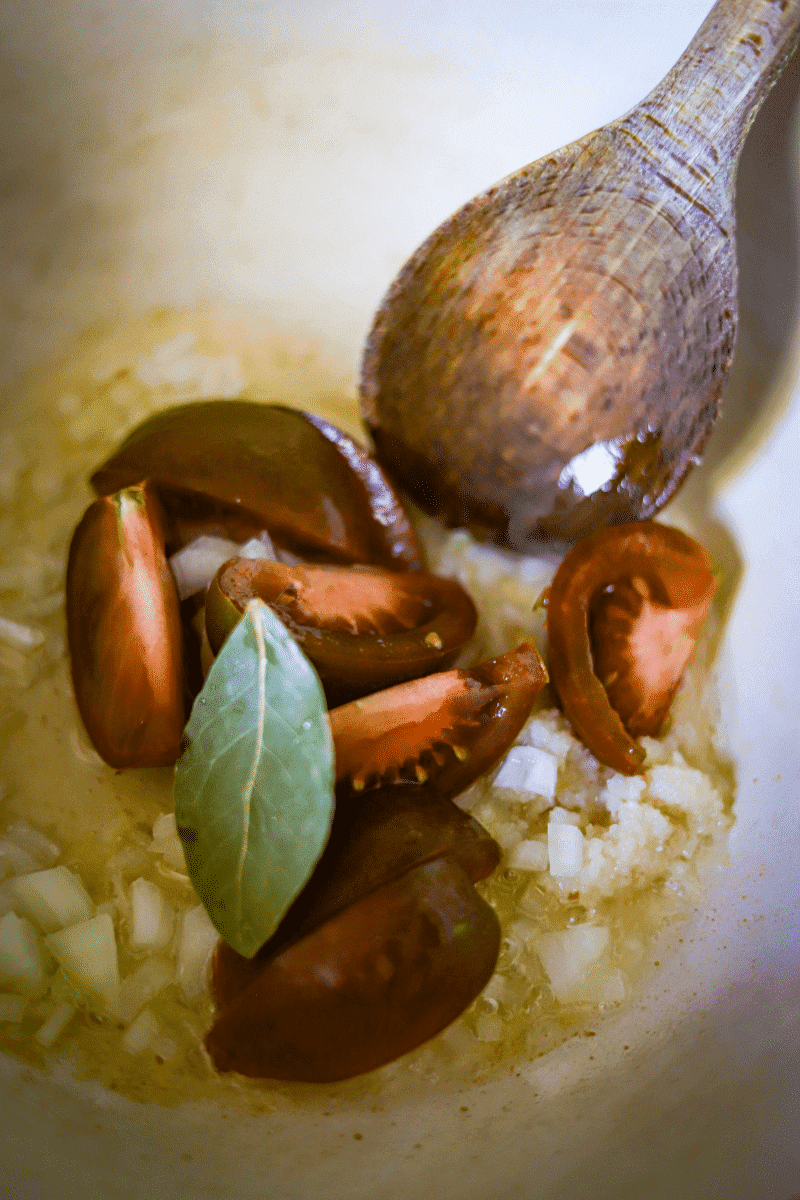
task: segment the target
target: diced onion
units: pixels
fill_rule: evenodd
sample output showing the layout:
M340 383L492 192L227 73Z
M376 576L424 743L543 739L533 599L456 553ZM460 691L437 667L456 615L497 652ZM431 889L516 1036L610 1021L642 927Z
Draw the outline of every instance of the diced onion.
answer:
M516 844L508 853L507 864L512 869L527 871L542 871L548 869L549 862L548 849L543 842L535 839L526 839Z
M538 796L548 799L554 798L556 791L558 760L554 755L545 750L525 745L513 746L504 760L493 786L498 789L506 789L514 792L521 796Z
M29 851L20 846L17 842L4 837L0 841L0 880L10 875L23 874L37 870L40 865L31 855Z
M178 982L186 999L192 1000L201 994L206 985L210 959L219 937L203 906L199 905L189 909L184 913L178 950Z
M112 919L106 912L49 935L45 938L45 943L64 970L87 996L100 999L108 1006L112 1005L117 996L120 984L116 941Z
M89 919L94 914L94 906L79 877L63 865L18 876L9 885L16 909L36 922L48 933Z
M51 1046L73 1017L76 1011L73 1005L63 1002L58 1004L49 1017L36 1033L36 1040L45 1047Z
M174 813L165 813L155 820L153 827L153 839L152 848L153 852L161 855L168 864L182 873L186 874L186 863L182 844L178 836L175 820Z
M184 600L197 593L206 591L220 567L229 559L239 554L239 544L233 541L219 536L203 534L170 556L169 565L173 574L180 599Z
M60 847L44 834L26 822L20 820L9 826L6 831L6 838L14 842L29 854L39 866L51 866L61 853Z
M193 595L207 590L218 570L229 559L235 557L275 559L275 551L269 535L265 531L242 544L220 536L204 534L197 537L170 557L169 562L180 599L184 600Z
M167 1036L160 1036L150 1043L150 1048L154 1056L166 1062L174 1060L178 1053L178 1047L175 1041L171 1038Z
M175 980L175 969L167 959L160 957L151 957L129 974L120 984L115 998L110 1008L114 1016L125 1022L131 1021L144 1006Z
M550 874L557 878L573 878L579 874L583 866L585 840L582 831L574 825L550 821L547 832L548 840L547 848Z
M130 910L130 944L133 949L158 948L165 946L171 938L174 922L173 911L160 888L155 884L143 878L133 880L129 888Z
M236 554L240 557L254 559L270 559L274 561L276 556L275 549L267 531L262 531L259 535L250 539L238 547Z
M541 935L536 944L536 951L549 980L556 999L562 1003L580 1002L583 998L581 988L590 969L603 954L609 943L610 934L608 927L583 924L570 927L563 931Z
M26 653L38 648L43 644L45 637L41 631L6 618L0 617L0 641L14 649Z
M161 1031L161 1026L156 1016L149 1009L144 1009L132 1022L123 1036L122 1043L125 1049L132 1054L138 1054L147 1048L159 1035Z
M12 911L0 918L0 980L13 990L32 997L40 995L46 990L42 954L35 928L28 920Z

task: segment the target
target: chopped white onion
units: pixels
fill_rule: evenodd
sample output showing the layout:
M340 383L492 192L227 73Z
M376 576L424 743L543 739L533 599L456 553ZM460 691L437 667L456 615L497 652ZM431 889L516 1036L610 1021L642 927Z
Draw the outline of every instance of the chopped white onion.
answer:
M0 841L0 880L10 875L25 874L37 870L41 864L36 861L27 850L20 846L17 842L4 837Z
M581 822L581 817L580 813L569 810L557 805L550 811L549 818L549 822L556 824L580 826Z
M533 746L519 745L511 748L503 762L493 785L497 789L506 789L523 796L538 796L548 799L554 798L556 791L558 761L555 756L547 751Z
M17 911L35 921L48 933L89 919L94 914L94 906L79 877L64 865L19 876L12 880L9 885Z
M250 539L238 547L237 553L239 557L253 559L266 559L275 560L276 554L274 546L266 529L257 536Z
M597 962L608 946L610 934L607 927L583 924L570 927L564 931L541 935L536 944L536 951L549 980L556 999L562 1003L580 1002L583 998L581 988L591 967Z
M58 1003L54 1010L35 1035L38 1042L45 1047L49 1047L64 1030L75 1014L76 1010L73 1005L66 1002Z
M165 1062L174 1060L178 1053L178 1045L173 1039L166 1036L160 1036L150 1043L150 1048L155 1057Z
M507 866L513 869L533 872L547 870L549 863L548 847L541 841L534 839L527 839L518 843L508 852Z
M41 995L46 989L42 952L35 928L28 920L12 911L0 918L0 980L15 991L33 997Z
M183 917L178 952L178 982L186 999L192 1000L201 994L206 985L210 959L219 937L203 906L199 905L185 911Z
M505 976L496 972L491 978L481 993L481 998L488 1000L501 1001L507 993L507 980Z
M118 993L120 983L116 942L112 919L106 912L49 935L45 939L45 943L64 970L87 996L100 999L108 1006L113 1005Z
M6 837L14 842L29 854L39 866L51 866L61 853L60 847L44 834L26 822L21 820L11 824L6 831Z
M550 821L547 832L548 840L547 848L550 874L557 878L574 878L579 874L583 866L585 840L582 831L574 825Z
M239 555L239 544L229 539L213 535L203 534L170 556L169 563L176 585L180 599L184 600L197 593L206 591L220 567L229 559Z
M182 844L178 836L174 813L165 813L157 818L153 826L153 840L151 848L153 852L162 856L168 864L182 873L186 874L186 864Z
M122 1043L125 1049L132 1054L137 1054L148 1048L161 1032L161 1026L156 1016L149 1009L144 1009L132 1022L123 1036Z
M0 641L14 649L26 653L38 648L44 643L45 635L39 630L6 618L0 617Z
M120 984L115 998L110 1006L112 1014L125 1022L131 1021L144 1006L175 980L175 968L169 960L161 957L151 957L129 974Z
M23 1020L27 1007L27 1001L22 996L6 993L0 994L0 1023L4 1022L18 1024Z
M174 922L174 913L163 892L157 885L143 878L133 880L129 888L130 912L130 944L133 949L158 948L165 946L171 938Z

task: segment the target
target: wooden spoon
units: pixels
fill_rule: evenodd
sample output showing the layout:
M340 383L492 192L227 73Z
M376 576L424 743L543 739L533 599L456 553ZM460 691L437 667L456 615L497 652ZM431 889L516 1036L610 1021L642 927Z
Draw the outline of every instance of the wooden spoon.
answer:
M419 503L449 523L483 527L490 538L520 551L542 540L573 540L604 525L650 517L663 506L698 459L716 416L733 352L737 318L737 277L733 199L737 160L752 118L793 51L800 34L800 0L719 0L677 64L656 88L627 115L511 175L464 206L424 242L391 285L368 337L362 371L362 407L382 461Z

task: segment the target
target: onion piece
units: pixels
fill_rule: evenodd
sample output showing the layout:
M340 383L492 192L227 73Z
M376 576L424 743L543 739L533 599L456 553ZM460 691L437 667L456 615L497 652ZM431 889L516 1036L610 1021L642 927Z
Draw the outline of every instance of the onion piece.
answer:
M199 536L171 556L168 561L181 601L206 590L222 564L238 554L238 543L219 536L204 534Z
M161 1028L159 1021L153 1012L145 1008L132 1022L123 1036L122 1043L125 1049L132 1054L137 1054L148 1048L160 1034Z
M178 836L174 812L163 814L156 819L153 826L153 841L151 847L152 852L161 855L168 864L186 875L186 863L182 844Z
M36 1033L36 1039L42 1046L47 1047L51 1046L64 1030L75 1014L76 1010L74 1006L66 1002L60 1002L55 1008L48 1018Z
M46 988L42 953L35 927L26 919L11 911L0 918L0 981L14 990L28 996L35 997L43 994Z
M161 957L150 957L121 981L116 997L110 1007L111 1014L126 1023L133 1020L143 1007L175 980L175 969L170 961Z
M168 561L175 581L179 596L182 601L197 593L206 591L220 567L231 558L240 557L259 559L275 559L275 551L269 535L265 531L242 544L217 535L201 534L171 556Z
M39 648L44 642L45 636L42 631L6 618L0 617L0 641L24 654Z
M543 842L537 839L525 839L513 846L508 853L506 865L512 869L533 872L547 870L549 861L548 849Z
M510 790L524 797L538 796L549 799L554 799L556 792L558 761L554 755L545 750L526 745L515 745L507 754L493 783L493 788Z
M40 865L31 855L28 850L20 846L17 842L3 837L0 841L0 879L4 879L10 875L26 874L37 870Z
M551 820L547 828L549 866L550 874L556 878L575 878L583 868L585 839L582 830L575 825Z
M18 876L9 883L9 888L15 901L15 909L36 922L48 933L89 919L94 913L94 906L79 876L62 865Z
M184 911L178 950L177 979L186 1000L194 1000L206 988L211 957L219 937L202 904Z
M601 958L609 943L610 933L607 927L581 923L563 931L540 935L535 948L549 981L556 999L561 1003L574 1003L583 1001L582 987L592 966Z
M116 942L112 918L106 912L49 935L45 938L45 943L64 970L88 998L98 998L109 1008L117 998L120 982Z
M11 824L6 831L5 836L24 850L36 861L37 865L44 867L53 865L61 852L60 847L44 834L25 821L20 820Z
M143 878L138 878L131 883L129 889L130 911L130 944L133 949L160 948L167 945L172 935L174 923L174 912L160 888L155 884Z

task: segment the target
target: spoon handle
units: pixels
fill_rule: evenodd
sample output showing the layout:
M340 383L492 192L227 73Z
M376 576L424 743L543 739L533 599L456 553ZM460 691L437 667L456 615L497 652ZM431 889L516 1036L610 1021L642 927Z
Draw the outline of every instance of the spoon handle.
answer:
M800 0L718 0L676 65L644 100L616 124L621 131L650 149L653 159L672 159L675 166L695 177L695 186L706 184L716 191L721 183L730 198L739 153L752 120L800 40Z

